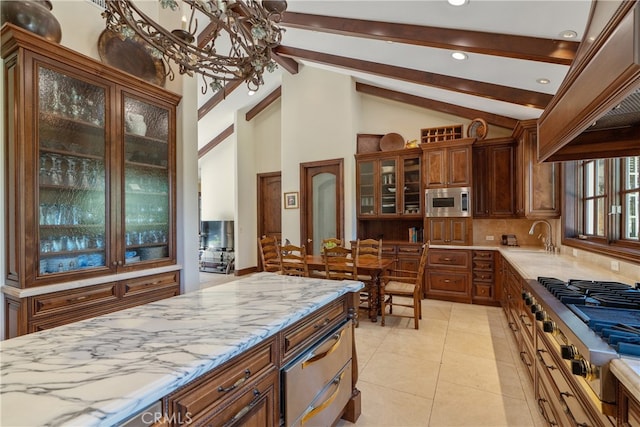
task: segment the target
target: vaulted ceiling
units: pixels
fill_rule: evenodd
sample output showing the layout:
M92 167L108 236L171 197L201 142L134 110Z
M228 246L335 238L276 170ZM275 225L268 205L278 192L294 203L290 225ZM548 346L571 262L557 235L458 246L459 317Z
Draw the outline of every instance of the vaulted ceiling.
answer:
M249 96L244 84L229 84L224 92L199 94L199 123L206 123L207 132L199 144L200 151L222 140L232 132L235 110L250 108L248 116L254 115L278 96L282 73L296 74L302 67L315 67L350 75L355 79L357 91L471 119L480 117L497 126L512 128L518 120L538 118L562 82L574 57L587 22L591 5L591 0L470 0L463 6L452 6L445 0L410 1L350 0L290 0L281 25L286 29L281 46L273 50L273 57L280 66L274 73L265 73L265 84L254 96ZM463 60L452 59L453 51L464 52L467 58ZM569 40L562 36L570 30L577 35Z

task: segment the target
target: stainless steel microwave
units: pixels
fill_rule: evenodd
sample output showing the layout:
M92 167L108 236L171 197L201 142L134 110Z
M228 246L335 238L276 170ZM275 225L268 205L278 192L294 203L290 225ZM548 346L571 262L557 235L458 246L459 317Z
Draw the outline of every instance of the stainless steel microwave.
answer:
M425 194L425 215L428 217L466 217L471 216L471 191L470 187L454 187L450 188L426 189Z

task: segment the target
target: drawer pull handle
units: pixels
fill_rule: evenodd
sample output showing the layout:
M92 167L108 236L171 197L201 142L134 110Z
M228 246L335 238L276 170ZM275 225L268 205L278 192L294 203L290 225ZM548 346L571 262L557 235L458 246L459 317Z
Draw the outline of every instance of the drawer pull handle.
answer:
M525 351L521 351L520 354L521 361L527 366L530 367L532 366L532 364L526 360L528 355Z
M217 391L226 393L235 389L240 386L245 382L248 380L251 375L251 371L247 368L244 372L244 377L238 380L232 385L228 387L219 386Z
M259 390L255 389L253 391L254 399L247 405L239 411L228 421L222 427L230 427L234 425L244 417L252 408L256 406L260 399L261 393Z
M542 398L538 398L538 403L539 411L547 423L552 426L557 425L559 425L555 421L549 418L544 407L544 404L547 403L547 400Z
M557 369L555 366L551 365L547 365L542 355L543 352L547 352L546 351L541 349L537 349L536 351L538 359L542 364L543 366L549 370L553 370Z
M448 262L452 260L451 258L446 257L442 259L444 260L442 261L447 261Z
M309 420L315 416L329 406L336 398L340 390L340 384L347 371L345 370L332 382L336 387L335 391L327 398L324 402L317 406L310 405L305 414L301 420L301 425L303 425Z
M325 318L323 322L314 325L314 329L318 329L324 327L330 323L330 319L329 318Z
M302 364L303 369L308 366L326 357L335 351L338 347L341 341L345 331L345 328L339 333L337 333L332 336L332 339L335 341L331 347L325 351L321 352L322 353L315 354L311 352L308 357Z

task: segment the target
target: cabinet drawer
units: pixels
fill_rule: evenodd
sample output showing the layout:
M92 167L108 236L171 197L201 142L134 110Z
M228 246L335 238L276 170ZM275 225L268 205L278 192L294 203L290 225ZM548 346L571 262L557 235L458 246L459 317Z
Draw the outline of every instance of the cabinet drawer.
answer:
M397 253L395 245L384 245L383 243L382 250L382 257L385 258L394 258L394 255Z
M288 426L310 405L317 396L318 391L323 389L336 375L339 371L351 358L352 353L353 325L349 322L329 336L292 364L283 370L284 387L283 394L286 404L286 417L285 421Z
M493 283L494 279L494 275L493 272L485 271L478 271L474 270L473 273L473 279L474 283L476 281L489 282Z
M312 340L324 335L331 331L333 327L347 318L346 301L344 297L339 300L332 303L308 318L302 320L294 325L283 333L283 359L288 359L294 356L298 352L304 349Z
M428 265L431 267L444 267L460 269L467 269L469 266L469 252L462 250L444 250L430 249L428 255Z
M230 397L244 388L260 379L263 374L276 365L276 343L273 339L253 350L250 350L240 359L233 362L226 368L214 370L211 374L186 386L168 397L168 408L174 418L184 420L188 417L197 418L213 411L215 406L219 404L222 400Z
M428 272L429 286L429 290L447 293L460 294L468 295L467 287L468 277L466 273L460 273L442 272L432 271Z
M473 262L473 268L474 270L493 271L494 267L493 261L479 260L474 259Z
M493 298L493 294L492 289L494 288L490 285L486 284L473 283L474 291L474 296L484 298L491 299Z
M122 281L123 289L123 298L128 298L141 295L160 290L169 290L176 287L177 284L179 293L179 272L171 272L149 276L145 276Z
M473 260L479 260L477 261L483 260L487 260L492 262L494 259L494 252L492 251L473 251Z
M398 248L398 256L401 257L407 257L414 256L419 258L421 253L421 246L407 246L399 245Z
M117 292L117 283L110 283L77 289L57 292L53 293L30 297L30 304L31 316L35 318L49 315L75 311L82 308L114 302L118 299Z

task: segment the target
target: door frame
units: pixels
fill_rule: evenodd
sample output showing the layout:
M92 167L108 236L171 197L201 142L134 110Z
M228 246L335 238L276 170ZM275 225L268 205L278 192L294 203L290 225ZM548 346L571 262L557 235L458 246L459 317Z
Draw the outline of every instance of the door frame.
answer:
M344 215L345 208L344 193L344 158L337 158L319 161L300 163L300 221L300 242L306 242L308 237L308 232L306 214L310 204L308 197L310 191L306 186L308 169L325 166L337 166L339 170L336 185L336 190L338 194L338 199L337 229L339 238L345 238Z

